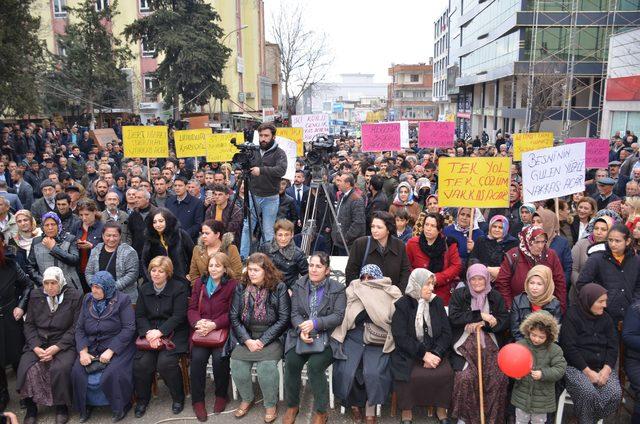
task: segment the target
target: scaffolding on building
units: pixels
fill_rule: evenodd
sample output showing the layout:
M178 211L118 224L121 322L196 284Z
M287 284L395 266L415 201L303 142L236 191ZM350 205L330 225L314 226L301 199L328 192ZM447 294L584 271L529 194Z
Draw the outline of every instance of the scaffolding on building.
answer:
M572 136L572 129L586 122L596 122L595 134L599 136L601 128L609 42L611 35L627 28L640 26L640 19L629 20L624 13L618 13L618 0L603 0L607 11L591 12L580 10L581 0L529 0L532 17L529 59L528 64L525 132L532 131L535 125L534 118L536 106L535 93L543 88L554 96L550 101L554 102L550 110L545 112L545 119L554 118L562 121L562 139ZM583 65L589 63L601 64L598 72L582 73ZM583 104L586 96L586 106L576 105L576 101L581 97ZM597 28L594 38L592 28ZM556 47L549 48L549 43Z

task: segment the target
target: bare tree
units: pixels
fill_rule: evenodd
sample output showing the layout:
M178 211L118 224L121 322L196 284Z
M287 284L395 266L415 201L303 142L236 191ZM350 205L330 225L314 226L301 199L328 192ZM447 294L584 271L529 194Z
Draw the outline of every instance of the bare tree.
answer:
M531 121L531 132L539 132L541 126L544 121L550 118L548 115L550 110L561 106L565 89L565 85L566 79L562 76L550 75L539 75L534 77L532 100Z
M306 90L311 90L326 77L332 60L330 53L326 34L315 32L306 28L304 8L299 2L293 9L286 4L282 2L278 15L274 17L271 33L275 43L279 45L280 49L281 76L286 98L285 107L289 116L294 115L299 102Z

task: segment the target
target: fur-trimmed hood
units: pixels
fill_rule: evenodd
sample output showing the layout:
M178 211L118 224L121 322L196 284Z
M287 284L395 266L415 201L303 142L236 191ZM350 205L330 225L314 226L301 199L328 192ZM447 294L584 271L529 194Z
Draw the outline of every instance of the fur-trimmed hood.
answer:
M221 244L221 246L219 250L221 252L226 252L228 248L234 241L234 236L233 232L228 232L224 234L223 233ZM200 235L198 239L198 241L197 246L201 249L205 249L204 243L202 240L202 235Z
M548 337L545 343L546 346L557 341L560 327L554 316L552 316L548 311L540 310L542 311L537 311L530 314L524 319L519 328L521 333L529 340L530 329L535 325L540 325L549 329L548 333L551 333L551 338Z

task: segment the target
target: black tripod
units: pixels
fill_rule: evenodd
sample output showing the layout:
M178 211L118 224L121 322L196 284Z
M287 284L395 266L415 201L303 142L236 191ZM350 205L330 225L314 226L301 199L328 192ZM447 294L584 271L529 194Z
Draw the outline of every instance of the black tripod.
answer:
M250 189L251 175L251 170L242 168L242 172L236 181L236 188L229 214L229 221L233 212L233 207L236 203L240 192L239 188L243 185L244 199L242 207L243 209L243 216L247 218L247 222L249 227L249 255L255 252L258 246L253 243L254 228L252 225L252 215L250 210L249 199L251 199L256 216L256 225L259 235L258 239L265 243L261 215L261 210L259 210L253 194ZM240 240L240 245L242 245L242 240Z

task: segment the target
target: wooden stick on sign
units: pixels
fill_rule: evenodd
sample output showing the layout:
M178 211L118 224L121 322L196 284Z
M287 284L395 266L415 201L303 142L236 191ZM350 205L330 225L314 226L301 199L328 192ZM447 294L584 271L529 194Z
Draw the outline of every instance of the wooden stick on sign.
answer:
M471 210L471 215L470 228L468 236L468 240L472 240L473 236L474 225L475 213L475 207L472 207Z
M147 173L148 181L151 183L150 160L151 159L147 157L146 159L147 165Z
M480 415L480 423L485 424L484 405L483 382L482 359L481 336L482 328L476 328L477 355L478 381L479 393Z
M558 220L558 224L560 222L559 207L559 198L556 197L555 200L555 210L556 216Z

